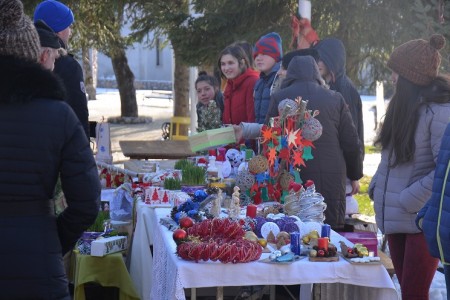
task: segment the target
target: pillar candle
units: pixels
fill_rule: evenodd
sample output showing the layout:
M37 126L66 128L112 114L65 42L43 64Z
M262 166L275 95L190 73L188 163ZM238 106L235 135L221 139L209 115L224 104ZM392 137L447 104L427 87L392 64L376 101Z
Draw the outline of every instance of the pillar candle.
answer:
M318 238L318 245L317 245L319 250L320 249L326 250L328 249L328 245L329 241L328 238Z
M256 217L257 207L256 205L251 204L247 206L246 215L247 216L251 218L255 218Z

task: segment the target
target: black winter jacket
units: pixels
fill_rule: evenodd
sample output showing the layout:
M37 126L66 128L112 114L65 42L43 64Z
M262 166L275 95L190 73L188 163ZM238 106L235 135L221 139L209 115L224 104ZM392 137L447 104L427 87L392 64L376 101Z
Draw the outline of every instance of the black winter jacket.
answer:
M53 74L36 63L24 61L10 56L0 56L0 234L2 241L0 249L0 283L1 299L70 299L65 272L62 261L62 254L70 250L84 230L93 223L97 215L100 186L96 165L87 139L79 121L69 106L62 100L64 95L62 86ZM55 216L53 198L55 186L59 175L68 206L60 215Z
M289 65L286 78L283 82L281 90L273 95L272 100L278 108L278 103L286 98L294 99L300 95L304 101L308 99L307 110L319 110L319 114L316 118L321 122L323 129L322 136L314 142L315 148L312 152L314 159L305 162L307 166L301 169L300 174L302 181L313 180L317 190L324 196L327 207L325 214L326 218L325 222L331 225L335 230L344 227L346 199L345 191L346 177L356 181L362 177L362 155L358 136L348 108L341 94L327 89L319 84L320 76L317 65L312 56L294 57Z
M58 75L63 81L67 96L65 100L73 110L80 121L87 137L89 139L90 135L89 130L89 117L88 106L84 82L84 78L81 66L70 53L66 55L62 56L55 61L54 73ZM64 44L60 39L61 46L65 48Z
M350 110L361 144L363 153L364 151L364 129L362 107L362 103L361 98L354 84L346 74L346 54L344 45L340 40L333 38L328 38L319 42L315 47L319 54L319 56L330 72L334 73L335 81L330 83L330 89L341 93Z

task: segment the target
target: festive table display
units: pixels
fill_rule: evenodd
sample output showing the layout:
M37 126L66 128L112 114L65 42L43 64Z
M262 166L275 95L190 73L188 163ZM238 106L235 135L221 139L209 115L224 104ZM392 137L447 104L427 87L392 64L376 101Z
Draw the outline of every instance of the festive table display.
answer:
M173 272L176 284L180 283L185 270L209 271L211 265L219 270L230 270L228 266L237 266L231 274L246 272L242 264L250 264L251 268L267 272L282 273L279 269L267 269L285 267L289 272L282 281L276 279L273 284L313 283L315 279L321 282L335 282L336 278L314 275L309 281L307 272L300 279L292 266L308 266L317 262L329 262L321 265L336 264L337 268L359 267L364 263L339 260L339 253L343 247L339 242L341 237L331 230L323 216L326 206L322 195L315 190L314 182L301 177L301 169L305 167L305 161L313 159L314 143L322 134L322 127L315 117L319 112L307 110L307 102L299 98L295 100L287 99L281 102L279 107L280 115L271 120L271 126L263 126L257 149L235 144L233 128L227 127L205 131L189 140L194 151L209 150L190 158L177 161L173 170L161 170L156 164L141 169L142 173L133 173L103 165L99 165L99 174L104 188L114 189L114 195L123 194L127 197L114 198L113 216L129 204L138 215L136 233L146 236L144 241L135 239L132 250L153 257L149 250L155 237L154 252L156 260L164 260L163 265L156 263L154 272L161 274ZM225 285L248 284L262 284L273 277L261 276L265 280L258 280L258 275L240 282L224 279ZM143 287L149 280L157 280L155 274L151 276L141 268L136 274L146 274L138 288L149 292ZM364 246L354 246L350 243L347 247L364 254ZM205 286L194 280L188 287ZM329 267L316 266L322 271L332 271ZM112 252L101 247L99 255ZM132 269L141 264L131 261ZM94 236L86 236L86 240L93 240ZM156 290L165 284L156 284ZM132 212L133 223L137 219ZM265 262L269 264L260 264L255 262ZM215 270L210 277L214 278Z

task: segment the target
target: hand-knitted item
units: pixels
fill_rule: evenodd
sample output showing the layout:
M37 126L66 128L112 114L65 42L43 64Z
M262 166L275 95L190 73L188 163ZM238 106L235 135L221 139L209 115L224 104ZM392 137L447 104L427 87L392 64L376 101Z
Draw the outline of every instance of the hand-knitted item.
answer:
M28 60L37 62L38 60L40 49L39 37L33 24L29 18L24 14L22 1L17 0L0 0L0 55L10 55Z
M278 33L273 32L268 34L261 37L256 43L253 52L253 59L259 54L264 54L269 56L273 58L277 62L281 61L282 55L282 49L281 38Z
M443 48L445 44L445 38L439 34L435 34L431 36L429 43L427 40L420 39L412 40L405 43L394 49L387 64L389 68L404 78L420 86L425 86L429 84L437 77L439 68L441 61L441 57L439 50Z
M57 33L63 31L68 27L74 22L74 18L72 10L70 8L58 1L51 0L47 0L40 3L36 8L34 14L34 21L42 20Z

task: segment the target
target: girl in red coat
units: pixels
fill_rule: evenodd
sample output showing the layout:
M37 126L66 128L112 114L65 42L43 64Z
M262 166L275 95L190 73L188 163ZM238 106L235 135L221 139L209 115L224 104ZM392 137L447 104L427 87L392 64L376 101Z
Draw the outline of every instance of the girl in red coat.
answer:
M238 46L228 46L219 54L218 66L221 71L221 77L227 80L224 95L223 124L233 124L237 125L243 122L254 122L255 120L253 92L254 86L259 77L259 73L250 67L249 60L242 48Z

